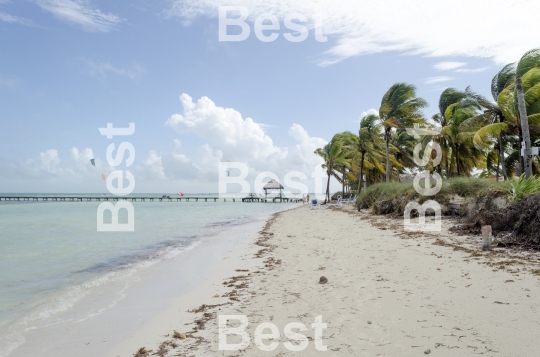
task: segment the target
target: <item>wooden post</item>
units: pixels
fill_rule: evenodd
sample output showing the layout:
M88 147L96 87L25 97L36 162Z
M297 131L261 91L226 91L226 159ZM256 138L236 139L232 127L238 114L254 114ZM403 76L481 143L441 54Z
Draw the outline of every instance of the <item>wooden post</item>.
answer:
M488 225L489 226L483 226L482 229L482 250L485 251L490 251L491 249L492 235L492 227Z

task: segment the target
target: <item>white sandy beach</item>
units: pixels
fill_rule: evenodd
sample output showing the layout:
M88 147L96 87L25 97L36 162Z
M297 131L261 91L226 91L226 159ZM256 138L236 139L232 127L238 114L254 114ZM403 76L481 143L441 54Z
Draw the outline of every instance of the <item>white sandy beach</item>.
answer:
M174 301L169 308L109 352L110 356L131 356L142 347L164 356L262 356L315 355L319 354L353 356L414 356L428 354L439 356L537 356L537 348L534 342L539 330L540 258L538 254L509 253L502 250L488 253L481 252L478 238L451 235L445 231L435 234L402 234L399 220L378 218L351 210L312 210L304 206L297 209L277 214L259 236L257 245L251 240L235 251L215 267L215 273L195 289ZM217 315L246 315L250 323L246 330L252 338L251 344L243 351L219 351L218 346ZM270 352L262 351L252 342L255 329L261 322L271 322L280 329L279 347ZM283 327L290 322L300 322L307 326L308 347L300 352L288 351L281 342L290 340L283 335ZM328 349L324 352L316 350L311 324L320 315L328 327L323 332L322 342ZM228 343L237 343L241 340L230 335ZM319 284L320 276L325 276L329 283Z

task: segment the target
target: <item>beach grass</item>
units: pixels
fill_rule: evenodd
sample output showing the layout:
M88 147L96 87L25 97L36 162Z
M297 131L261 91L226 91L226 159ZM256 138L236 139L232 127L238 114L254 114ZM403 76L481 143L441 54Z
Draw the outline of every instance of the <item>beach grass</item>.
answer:
M437 200L440 203L445 204L457 198L471 199L472 200L484 196L490 192L502 195L507 191L505 183L492 181L491 180L474 178L451 178L453 179L444 180L441 189L436 195L430 196L423 196L416 191L412 182L402 183L397 182L385 183L379 183L369 186L366 190L362 192L357 201L357 206L364 209L371 208L376 202L391 201L402 203L417 201L421 203L429 199ZM398 206L403 206L399 203Z

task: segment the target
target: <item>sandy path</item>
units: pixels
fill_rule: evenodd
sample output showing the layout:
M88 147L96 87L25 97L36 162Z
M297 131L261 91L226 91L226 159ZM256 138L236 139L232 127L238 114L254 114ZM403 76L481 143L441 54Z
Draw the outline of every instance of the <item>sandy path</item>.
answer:
M235 289L239 294L233 304L209 310L219 314L247 315L250 324L246 329L253 338L256 326L264 321L278 325L281 335L279 347L271 352L258 350L253 341L244 352L218 351L216 318L209 319L202 334L211 341L197 355L214 356L318 356L418 356L427 353L437 356L538 356L536 339L540 330L540 277L530 273L536 264L513 259L515 264L505 265L506 257L472 250L468 252L440 244L449 239L447 233L425 235L403 235L395 221L382 218L374 227L368 215L334 210L311 210L306 206L279 215L263 237L270 238L263 245L270 243L274 249L260 253L268 268L250 275L249 287ZM307 348L300 352L291 352L281 343L290 340L283 335L283 327L290 322L301 322L309 328L305 333L310 340ZM328 348L327 352L316 351L313 330L310 326L320 314L328 327L323 333L323 342ZM226 302L230 297L222 297L207 300L214 304ZM329 279L327 284L317 284L322 274ZM233 337L229 337L229 343L239 342Z

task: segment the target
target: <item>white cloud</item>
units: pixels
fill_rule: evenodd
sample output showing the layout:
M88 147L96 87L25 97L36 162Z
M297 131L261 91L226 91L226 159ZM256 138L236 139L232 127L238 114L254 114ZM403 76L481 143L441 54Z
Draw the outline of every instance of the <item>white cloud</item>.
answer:
M94 157L92 149L88 148L83 149L85 150L79 151L79 149L75 147L73 147L70 151L71 158L76 162L82 164L87 164Z
M271 138L265 134L263 128L250 118L243 119L240 113L230 108L217 107L208 97L203 97L195 103L188 94L181 94L180 99L184 109L183 114L175 114L168 119L166 124L180 133L193 133L208 140L223 152L224 160L241 161L246 161L273 158L283 158L288 152L274 146Z
M301 0L293 1L269 0L171 0L172 5L168 10L168 15L178 17L190 22L200 16L217 17L219 5L240 5L248 7L251 20L263 13L271 13L282 19L289 14L303 14L308 20L308 27L313 28L318 17L324 19L324 32L331 40L335 40L334 46L323 54L319 61L319 65L329 65L353 56L391 51L439 57L452 57L461 56L491 58L498 64L504 64L518 60L525 52L540 45L536 36L523 36L540 32L540 23L535 17L538 11L538 5L535 1L517 0L502 2L483 0L445 0L428 2L421 0L402 1L388 0L375 1L361 0ZM493 19L504 19L504 25Z
M106 167L108 168L108 165L105 165L98 159L95 160L96 165L95 167L91 165L90 160L94 158L93 152L91 148L86 148L81 151L78 148L74 147L70 151L70 160L68 169L72 174L76 175L80 174L81 175L87 174L91 170L95 171L95 169Z
M113 169L106 163L104 163L98 159L95 160L96 166L91 165L90 159L94 158L92 149L88 148L81 150L75 147L68 151L67 160L62 160L57 150L53 149L46 150L42 152L36 157L20 162L4 160L0 160L0 177L9 177L19 179L40 178L71 179L75 178L80 179L90 178L100 176L102 172L109 172Z
M464 62L460 62L447 61L443 62L440 62L434 65L433 67L438 70L452 71L458 73L477 73L482 72L490 68L491 67L471 68L462 68L468 65Z
M180 143L176 141L174 154L164 156L162 162L166 176L178 179L188 179L196 177L204 181L217 182L218 174L218 163L228 161L241 162L247 165L250 171L249 177L253 179L258 173L265 171L272 171L282 179L286 173L293 171L303 172L310 180L314 167L321 164L321 159L314 155L314 150L328 143L322 138L311 137L301 125L293 123L288 132L289 136L295 140L296 144L291 147L279 147L275 145L271 137L265 133L262 127L250 118L243 118L239 112L231 108L220 107L207 97L203 97L195 102L188 94L183 94L179 97L184 110L179 114L174 114L167 120L166 125L182 134L194 134L208 141L190 158L181 154Z
M37 0L37 4L44 10L51 13L61 19L78 25L87 31L94 32L107 32L118 27L116 26L123 21L123 19L114 14L102 13L99 9L95 9L89 6L89 0Z
M374 115L379 116L379 111L376 109L372 108L367 111L365 111L362 113L357 121L354 122L359 123L360 123L361 120L368 115Z
M427 84L433 84L438 83L445 82L453 80L453 78L452 77L444 76L439 76L435 77L431 77L424 80L424 83Z
M101 79L101 80L105 80L108 76L108 74L113 74L122 76L127 77L134 80L142 74L146 72L145 68L135 63L129 67L123 68L118 68L107 62L97 63L90 60L84 59L84 60L88 66L88 70L90 75L95 76Z
M38 168L46 172L53 174L58 174L62 173L62 169L59 168L60 161L57 150L49 150L40 153L39 159L35 162Z
M446 61L444 62L440 62L436 64L433 66L435 69L442 70L453 70L464 66L467 64L464 62L458 62Z
M143 176L138 175L137 177L147 178L152 179L164 179L166 178L163 167L162 162L162 157L158 155L155 151L152 150L142 165L137 168L137 169Z
M13 15L0 11L0 21L6 22L9 23L18 24L28 26L35 26L35 24L32 20L22 17L14 15ZM1 0L0 3L2 3Z

